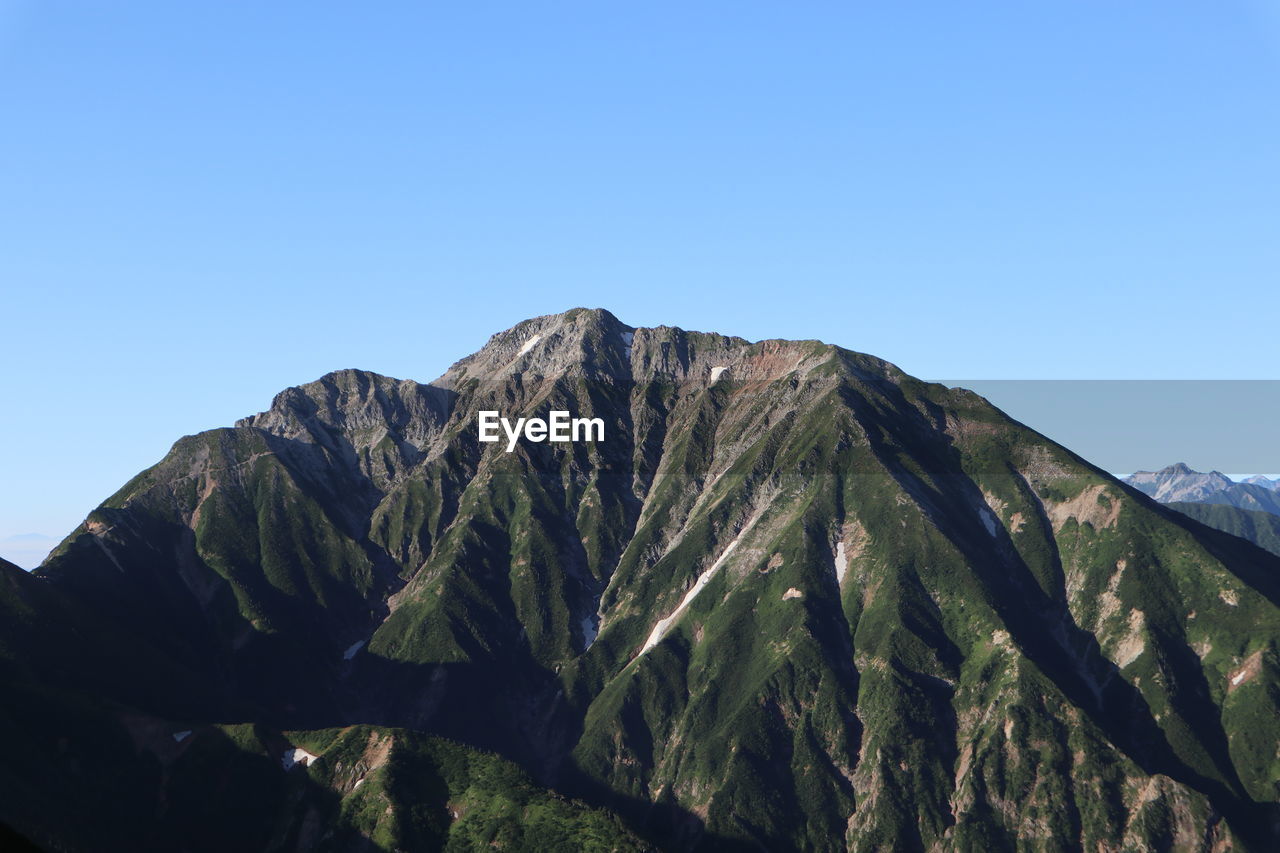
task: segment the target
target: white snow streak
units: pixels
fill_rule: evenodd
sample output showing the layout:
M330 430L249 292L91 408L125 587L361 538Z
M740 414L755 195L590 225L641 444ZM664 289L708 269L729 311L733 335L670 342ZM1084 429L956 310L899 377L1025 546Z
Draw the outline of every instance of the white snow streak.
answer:
M711 370L710 379L710 383L713 384L718 380L723 373L730 368L727 366L713 366Z
M365 644L364 639L353 644L347 648L343 655L343 660L351 660L360 650Z
M302 764L309 767L318 757L301 748L294 747L285 751L282 757L281 762L284 770L289 770L297 764Z
M542 336L539 334L535 334L526 341L516 355L517 358L527 353L540 341Z
M1231 679L1231 684L1234 686L1238 686L1244 679L1247 673L1243 672L1240 672Z
M835 557L835 567L838 586L842 586L843 582L848 566L848 560L844 542L840 541L837 545Z
M172 736L175 742L180 743L192 734L192 730L183 730L185 731L175 732Z
M996 536L999 528L999 523L992 510L984 505L979 510L980 516L990 536Z
M678 607L669 615L657 623L640 651L641 656L660 642L682 612L708 583L752 527L756 518L745 526L708 569L703 572L695 583L687 592Z

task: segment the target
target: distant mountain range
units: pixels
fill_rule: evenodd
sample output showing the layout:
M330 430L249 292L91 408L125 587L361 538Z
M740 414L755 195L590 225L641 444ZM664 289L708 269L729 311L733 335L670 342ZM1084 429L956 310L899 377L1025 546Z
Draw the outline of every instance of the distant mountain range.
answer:
M184 439L90 514L32 574L0 561L0 824L54 851L730 850L755 851L1280 850L1280 558L1155 502L967 391L919 381L883 360L816 341L761 340L623 323L606 311L579 309L520 322L428 384L346 369L280 393L264 413ZM487 443L477 437L479 411L518 421L562 410L604 422L602 441Z
M1248 540L1280 556L1280 482L1257 474L1237 483L1220 472L1198 473L1181 462L1156 472L1138 472L1126 478L1125 482L1171 507L1211 527Z
M1194 502L1229 505L1244 509L1280 514L1280 481L1269 479L1259 474L1238 483L1219 472L1201 473L1193 470L1183 463L1177 463L1156 472L1137 472L1125 478L1125 482L1163 503Z
M1280 491L1280 478L1276 479L1270 479L1262 475L1257 475L1246 478L1242 482L1249 485L1254 485L1262 487L1272 491Z

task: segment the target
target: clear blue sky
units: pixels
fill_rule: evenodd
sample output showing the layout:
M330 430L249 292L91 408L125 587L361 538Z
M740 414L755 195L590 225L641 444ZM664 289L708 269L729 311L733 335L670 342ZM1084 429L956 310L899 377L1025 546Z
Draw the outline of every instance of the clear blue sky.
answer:
M495 332L529 316L597 304L635 325L672 324L745 336L819 338L877 354L925 378L1276 378L1276 319L1280 314L1280 5L1272 0L1041 0L1037 2L373 2L85 2L0 0L0 285L3 289L3 417L0 421L0 536L35 531L59 537L130 476L160 458L176 438L265 408L276 391L348 365L428 381Z

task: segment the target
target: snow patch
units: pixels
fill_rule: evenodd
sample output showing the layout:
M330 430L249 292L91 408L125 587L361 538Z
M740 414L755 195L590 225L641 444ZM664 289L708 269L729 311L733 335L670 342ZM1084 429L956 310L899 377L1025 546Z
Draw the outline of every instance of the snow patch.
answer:
M533 336L526 340L521 349L517 352L516 357L522 356L531 350L541 339L541 334L534 334Z
M361 640L348 647L343 654L343 660L351 660L364 646L366 641Z
M1238 598L1237 593L1233 590L1221 590L1219 594L1220 599L1226 604L1233 607L1238 605Z
M848 567L848 559L844 542L842 540L837 545L835 557L835 567L838 586L842 586Z
M759 517L758 513L756 518L746 525L709 568L704 571L685 595L682 601L672 613L657 623L638 654L642 655L660 642L673 624L702 589L709 583L716 573L736 548Z
M283 769L287 771L299 764L309 767L318 757L301 748L295 747L285 751L282 757L281 761Z
M723 373L730 368L727 366L713 366L710 375L710 383L713 384L720 378Z
M980 515L989 535L995 537L999 528L999 522L994 513L989 507L983 506L980 510Z
M796 588L790 588L783 594L782 599L784 600L803 598L803 593Z
M355 782L352 788L352 793L356 790L364 783L365 779L361 778Z
M1230 689L1234 689L1250 681L1261 673L1262 651L1257 651L1247 658L1230 678Z
M175 742L180 743L182 742L192 734L192 730L183 730L185 731L175 732L172 736Z

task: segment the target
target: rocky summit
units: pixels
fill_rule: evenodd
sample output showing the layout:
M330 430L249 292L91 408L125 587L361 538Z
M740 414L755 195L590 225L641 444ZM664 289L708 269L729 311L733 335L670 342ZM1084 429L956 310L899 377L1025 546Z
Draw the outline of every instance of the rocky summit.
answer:
M14 837L51 850L1132 850L1280 850L1280 558L1171 510L1012 419L973 393L918 381L882 360L815 341L756 341L667 327L634 328L598 309L532 318L498 335L429 385L346 369L279 394L266 412L186 439L93 511L34 574L0 565L1 820ZM479 441L479 412L532 421L561 411L603 426L571 441Z

